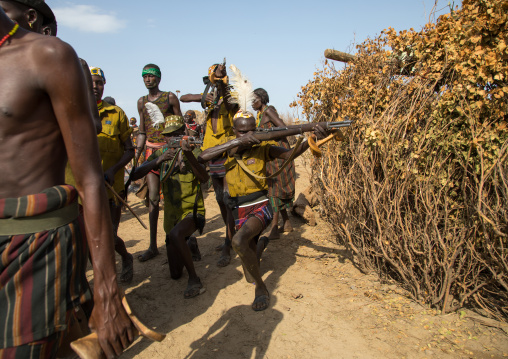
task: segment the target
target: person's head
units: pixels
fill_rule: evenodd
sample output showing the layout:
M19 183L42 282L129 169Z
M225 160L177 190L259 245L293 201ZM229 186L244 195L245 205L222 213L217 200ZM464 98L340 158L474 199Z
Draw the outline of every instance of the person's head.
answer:
M136 126L137 121L136 118L132 117L131 119L130 117L130 125L132 126Z
M52 36L57 36L57 24L56 20L42 27L42 33L43 35Z
M108 97L104 97L103 101L104 101L112 105L116 105L116 100L110 96L106 96Z
M35 32L42 33L43 26L55 21L55 17L49 6L42 0L0 0L0 6L11 20L18 23L21 28Z
M252 108L257 111L262 110L263 106L267 105L269 101L269 97L267 91L262 88L258 88L253 91L254 95L254 99L252 103Z
M92 79L93 91L95 98L97 102L101 101L103 94L106 81L104 73L101 68L95 67L90 67L90 70Z
M189 124L193 122L196 118L196 115L194 111L193 110L189 110L185 113L184 118L185 122Z
M180 136L185 134L185 124L183 119L181 116L173 115L165 117L165 121L164 130L160 133L164 135L166 142L167 142L173 137Z
M145 85L147 89L158 88L159 84L161 80L161 72L160 67L154 64L148 64L144 66L142 73L143 80Z
M239 111L234 117L233 129L236 137L238 138L243 136L247 133L256 129L256 120L250 112L243 112Z

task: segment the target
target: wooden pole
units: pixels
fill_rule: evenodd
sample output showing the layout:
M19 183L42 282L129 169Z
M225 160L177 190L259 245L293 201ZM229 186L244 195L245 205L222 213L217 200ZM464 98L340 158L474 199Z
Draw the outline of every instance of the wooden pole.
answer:
M149 229L147 227L141 219L133 210L123 199L113 188L109 183L105 181L105 184L108 189L114 194L117 199L119 199L122 204L126 206L126 207L136 218L145 229Z
M353 61L355 58L355 56L350 54L331 49L326 49L324 53L325 58L337 61L339 61L347 63Z

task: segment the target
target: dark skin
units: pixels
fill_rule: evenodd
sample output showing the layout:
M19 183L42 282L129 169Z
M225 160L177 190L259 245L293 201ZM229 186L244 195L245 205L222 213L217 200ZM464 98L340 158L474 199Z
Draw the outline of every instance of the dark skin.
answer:
M43 17L37 11L19 3L6 0L0 1L0 6L9 18L19 24L23 28L29 31L38 32L45 35L56 36L56 23L54 22L46 26L42 27ZM86 80L89 90L89 104L96 128L97 133L101 132L102 127L94 97L91 95L92 91L92 86L90 73L88 65L85 60L81 59L81 61Z
M228 265L230 261L231 239L234 233L234 222L232 218L232 215L223 201L218 201L219 208L221 212L222 217L227 228L227 233L225 243L221 247L221 257L218 262L217 265L221 267ZM213 133L217 133L217 126L219 118L220 107L223 103L229 113L234 105L229 103L230 94L225 83L219 80L217 83L217 88L219 97L223 97L213 109L210 118ZM225 182L224 178L218 178L212 177L212 182L215 194L224 192ZM182 102L201 102L202 95L198 94L187 94L180 97ZM215 70L215 77L218 79L223 79L227 74L226 67L220 63ZM207 94L206 100L211 103L213 101L213 97L211 94ZM223 101L225 97L227 101Z
M121 354L133 340L134 328L121 303L121 297L116 275L111 221L98 148L96 133L89 107L84 99L87 95L86 83L78 57L70 46L58 39L19 29L16 34L0 48L0 76L2 83L0 90L0 139L0 198L17 197L40 192L46 188L65 183L65 167L68 160L75 177L77 191L82 199L86 235L91 255L94 274L94 306L90 320L90 326L98 335L100 344L106 355L111 358ZM0 37L5 36L15 25L0 9ZM65 73L65 82L59 77L57 73Z
M269 293L263 281L260 273L259 262L255 238L260 235L263 229L263 225L259 219L255 217L250 217L237 233L233 236L232 243L233 248L237 253L241 259L245 272L246 278L252 278L255 283L255 298L260 298L263 296L269 297ZM234 131L237 138L224 144L205 150L197 159L202 163L220 156L223 152L228 151L230 157L237 153L241 153L249 149L253 145L261 142L254 137L254 133L256 126L255 119L252 117L248 118L238 118L234 124ZM291 154L291 150L276 146L271 146L269 150L270 158L288 159ZM251 307L255 310L265 310L268 306L268 302L255 300ZM303 141L295 150L298 157L309 148L307 141ZM316 126L315 134L320 139L326 137L326 131L319 126Z
M253 109L259 113L264 110L261 120L260 125L271 122L275 127L284 127L286 126L284 122L278 115L277 111L272 107L268 107L267 103L263 103L261 99L257 96L255 96L252 105ZM279 211L274 211L274 214L272 222L272 226L269 233L268 238L271 239L276 239L280 238L278 223L279 221ZM280 212L283 220L283 227L285 232L291 232L293 229L286 209L282 209Z
M148 250L143 253L140 257L145 261L154 257L158 254L157 241L157 225L159 214L159 204L160 198L159 194L160 188L160 184L158 176L153 173L149 173L146 178L148 187L149 197L149 215L150 237L150 244ZM137 163L146 143L146 135L145 120L143 112L143 96L138 101L137 106L140 119L139 132L136 143L137 147L136 155L134 163ZM149 91L148 98L149 101L154 101L160 97L163 92L158 88L161 80L159 77L146 73L143 77L143 81L146 87ZM174 115L182 116L179 100L175 94L169 92L169 103L172 109Z
M130 282L132 279L132 255L128 253L124 241L117 235L117 231L121 217L121 206L110 206L110 211L114 230L115 246L115 250L122 258L122 273L119 279L123 282ZM109 168L104 171L104 179L112 186L114 185L115 175L118 171L123 170L128 163L134 158L134 150L130 136L124 142L123 147L125 150L119 161ZM102 98L105 86L103 78L100 76L95 75L91 76L94 99L99 102Z
M195 270L192 258L192 254L186 239L192 235L197 229L194 221L191 216L187 216L178 223L171 230L166 236L167 251L170 270L171 278L178 279L182 276L184 266L189 274L188 285L183 297L190 298L199 294L202 287L200 279ZM151 161L146 163L135 169L132 176L133 180L137 180L148 174L152 170L159 168L162 163L173 159L178 149L174 148L168 148L162 155ZM193 153L188 141L183 140L181 144L182 152L189 163L192 171L196 177L200 182L204 182L208 181L209 177L204 166L199 164ZM171 133L164 137L168 143L172 138L186 134L184 125L182 128ZM183 158L178 158L176 166L180 166L182 170L185 165Z
M196 116L195 112L191 110L190 110L186 112L184 116L184 121L188 124L194 123ZM199 124L196 129L196 131L193 131L187 128L186 127L185 133L186 135L191 136L199 136L199 126L200 128Z

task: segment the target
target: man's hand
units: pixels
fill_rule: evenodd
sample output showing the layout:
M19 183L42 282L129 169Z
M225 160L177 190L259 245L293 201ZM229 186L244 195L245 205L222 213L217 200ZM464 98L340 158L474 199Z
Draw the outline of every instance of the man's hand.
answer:
M182 141L180 143L181 147L184 152L191 152L193 150L193 146L190 143L188 139L182 139Z
M91 330L97 333L100 344L107 358L114 358L122 353L133 342L134 338L135 329L122 304L120 295L117 288L116 292L98 290L97 287L94 291L94 306L89 323Z
M227 74L226 68L223 64L219 64L216 68L215 73L215 77L218 78L224 78Z
M254 132L251 131L240 137L238 139L241 145L242 146L249 147L256 144L258 144L261 142L254 136Z
M164 151L162 155L158 157L160 161L159 163L165 162L166 161L170 161L175 157L177 150L176 148L169 148L165 151Z
M114 182L115 173L113 172L111 168L104 172L104 177L107 182L112 186L113 186Z

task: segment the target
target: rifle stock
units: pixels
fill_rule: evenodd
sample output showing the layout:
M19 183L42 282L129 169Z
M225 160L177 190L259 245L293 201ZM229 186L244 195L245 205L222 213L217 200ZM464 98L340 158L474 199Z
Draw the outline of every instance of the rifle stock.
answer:
M348 127L352 124L352 120L344 120L346 121L332 122L316 122L304 124L286 126L284 127L275 127L268 129L256 129L254 135L257 139L261 141L278 140L285 137L300 134L307 132L314 131L316 126L320 126L327 130L331 130L335 129L340 132L340 128Z

